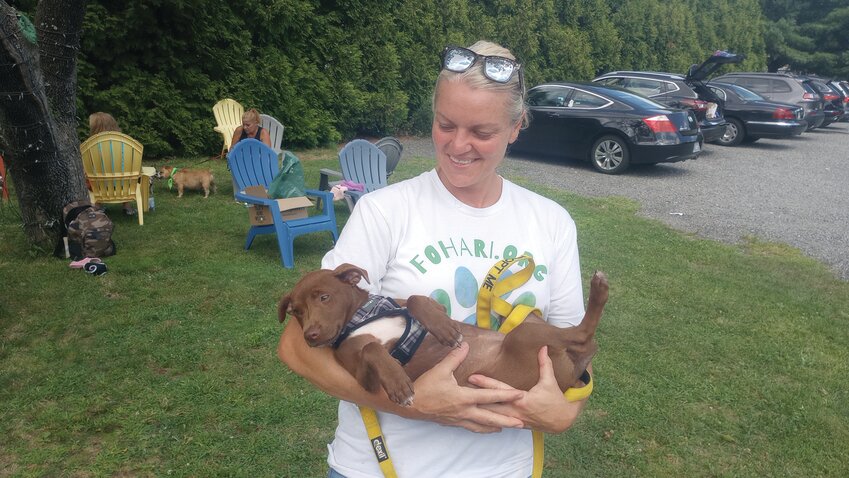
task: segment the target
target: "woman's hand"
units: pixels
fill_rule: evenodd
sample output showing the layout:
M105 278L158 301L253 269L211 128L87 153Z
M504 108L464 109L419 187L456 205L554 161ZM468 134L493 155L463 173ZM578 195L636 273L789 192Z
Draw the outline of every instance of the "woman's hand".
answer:
M437 365L422 375L414 382L415 395L412 407L430 420L446 425L463 427L471 431L482 433L498 432L503 428L523 428L526 424L514 414L508 415L503 413L497 408L501 403L514 401L522 398L526 392L508 387L482 387L478 389L459 386L453 374L466 357L470 346L465 342L453 350ZM502 405L509 411L514 407Z
M540 378L537 384L527 392L522 391L522 397L508 403L500 403L485 405L486 409L499 415L510 416L522 421L527 428L543 431L549 433L561 433L570 427L575 421L586 401L570 402L566 400L555 378L552 362L547 352L547 347L542 347L538 353L539 369ZM500 381L478 374L469 377L469 383L484 388L489 389L516 390L510 386Z

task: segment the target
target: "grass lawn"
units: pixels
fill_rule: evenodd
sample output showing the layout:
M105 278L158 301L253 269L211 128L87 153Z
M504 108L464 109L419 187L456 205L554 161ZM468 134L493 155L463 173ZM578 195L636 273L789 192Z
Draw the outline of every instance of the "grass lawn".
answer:
M287 370L276 358L275 349L282 326L276 320L276 301L305 272L315 268L332 244L327 232L297 238L295 270L282 268L274 236L259 236L249 252L242 249L248 225L246 208L233 200L230 178L222 161L212 161L219 192L207 199L192 191L180 199L161 182L156 185L156 211L146 215L144 227L111 205L118 255L105 259L110 272L98 278L67 267L68 262L33 251L22 234L17 204L0 206L0 476L246 476L323 477L327 442L333 437L336 402ZM751 240L738 247L701 239L634 215L639 206L622 198L588 199L510 178L563 204L576 219L585 281L594 269L604 269L611 283L610 301L599 329L595 392L581 419L568 433L546 439L546 477L695 476L849 476L849 283L840 281L824 266L785 246ZM310 187L317 184L319 167L335 167L335 149L299 151ZM430 160L405 157L392 179L396 181L430 168ZM348 212L339 202L336 210L341 228ZM183 159L169 163L188 167L200 159Z

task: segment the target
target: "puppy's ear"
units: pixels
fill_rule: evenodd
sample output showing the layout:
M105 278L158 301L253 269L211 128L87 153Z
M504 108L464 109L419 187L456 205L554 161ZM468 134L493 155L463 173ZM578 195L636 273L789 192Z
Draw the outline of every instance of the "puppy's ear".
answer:
M341 281L350 285L354 286L358 284L361 278L364 278L369 283L368 273L362 268L346 263L337 267L334 271L334 275Z
M280 323L284 323L287 313L289 313L291 308L291 301L290 294L286 294L288 295L283 296L280 301L278 307L278 318Z

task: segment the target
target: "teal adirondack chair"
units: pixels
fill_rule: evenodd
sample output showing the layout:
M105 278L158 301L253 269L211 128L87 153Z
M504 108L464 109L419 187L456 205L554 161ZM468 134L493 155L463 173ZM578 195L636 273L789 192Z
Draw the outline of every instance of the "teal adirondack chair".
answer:
M332 193L318 190L305 190L307 196L314 196L321 200L323 207L320 214L300 219L283 220L278 203L273 199L256 197L245 193L246 188L259 185L267 190L271 182L279 171L278 156L272 149L255 139L246 139L238 142L227 156L228 163L238 189L234 194L238 201L256 205L268 206L274 224L260 225L252 225L249 229L244 249L248 250L257 234L276 234L283 267L294 268L294 251L293 242L295 237L304 234L322 231L330 231L334 244L338 239L338 232L333 204Z
M339 158L342 176L346 180L364 185L364 191L349 190L345 191L349 206L352 210L360 196L386 186L387 182L387 155L375 145L365 140L355 139L344 146L339 153Z
M391 136L387 136L377 141L375 144L381 151L383 151L387 158L387 177L391 176L394 170L400 161L403 150L403 146L397 138Z

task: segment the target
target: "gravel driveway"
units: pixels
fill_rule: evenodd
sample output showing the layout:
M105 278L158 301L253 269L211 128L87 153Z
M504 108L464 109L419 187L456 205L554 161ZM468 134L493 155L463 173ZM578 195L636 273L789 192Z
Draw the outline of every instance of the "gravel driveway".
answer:
M748 234L767 241L786 243L827 264L844 280L849 280L849 123L838 123L791 139L775 140L763 139L754 144L730 147L708 144L700 158L680 163L633 167L623 175L611 176L595 172L588 163L536 157L532 160L512 154L501 169L506 176L523 176L541 184L592 197L623 196L641 203L641 215L659 220L677 229L728 243L735 243ZM429 138L404 138L405 154L433 157L433 148Z

